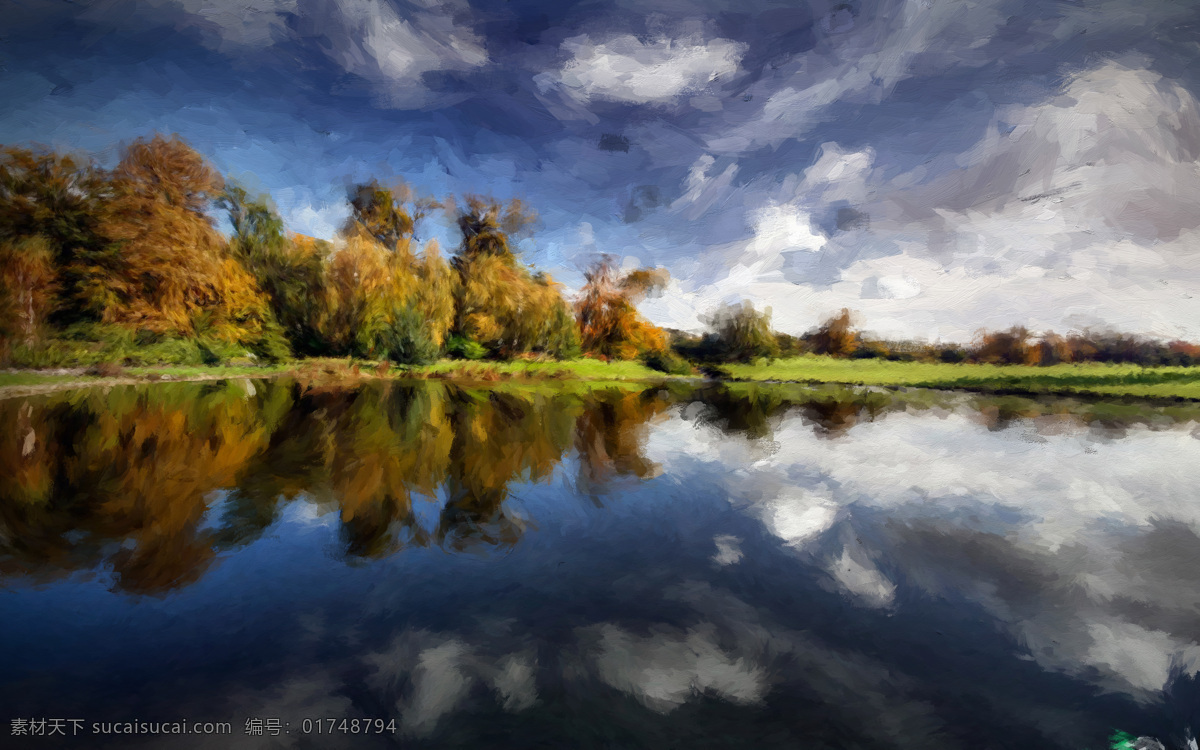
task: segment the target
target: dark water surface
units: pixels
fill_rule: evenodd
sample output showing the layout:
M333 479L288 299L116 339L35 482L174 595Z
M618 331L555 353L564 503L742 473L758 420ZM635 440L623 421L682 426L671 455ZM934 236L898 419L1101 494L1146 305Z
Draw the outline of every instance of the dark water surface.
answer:
M0 747L997 748L1106 748L1115 729L1156 738L1181 749L1200 724L1200 407L803 387L658 388L567 393L568 385L468 389L426 382L321 388L281 379L118 388L0 401L0 705L5 708ZM98 724L229 721L224 736L103 735ZM67 736L12 737L27 719L62 720Z

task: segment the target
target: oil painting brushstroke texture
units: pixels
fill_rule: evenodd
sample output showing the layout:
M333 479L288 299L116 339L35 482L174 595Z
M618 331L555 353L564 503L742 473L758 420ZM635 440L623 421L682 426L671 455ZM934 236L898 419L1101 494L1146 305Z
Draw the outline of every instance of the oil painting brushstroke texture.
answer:
M1197 748L1200 713L1200 90L1200 5L1178 0L598 0L582 3L541 0L11 0L0 14L0 429L0 691L6 747L462 747Z

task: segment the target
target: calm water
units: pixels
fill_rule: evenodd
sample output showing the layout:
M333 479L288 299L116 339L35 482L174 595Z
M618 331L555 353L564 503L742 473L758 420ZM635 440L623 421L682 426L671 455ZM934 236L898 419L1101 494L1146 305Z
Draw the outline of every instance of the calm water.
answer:
M433 382L322 388L286 380L114 388L0 403L0 696L3 747L1030 748L1106 748L1115 729L1181 748L1200 725L1200 407L992 398L919 391L744 386L567 394L535 389L466 390ZM96 724L229 721L229 736L102 735ZM61 719L68 737L13 737L14 719Z

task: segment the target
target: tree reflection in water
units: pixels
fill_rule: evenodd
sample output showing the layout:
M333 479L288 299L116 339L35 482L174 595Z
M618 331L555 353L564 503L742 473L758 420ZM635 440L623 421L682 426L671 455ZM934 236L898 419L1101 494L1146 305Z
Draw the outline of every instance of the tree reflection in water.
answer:
M116 590L159 595L199 579L221 552L250 543L279 520L287 503L306 502L337 516L345 559L380 558L412 546L437 545L454 552L508 549L519 542L528 524L506 506L513 484L549 481L565 462L577 462L576 489L597 502L607 485L623 477L637 481L656 477L661 469L642 452L651 421L682 402L699 404L694 415L726 432L770 441L784 415L800 415L819 436L831 439L893 411L969 408L992 429L1013 419L1049 415L1093 422L1110 429L1196 418L1194 406L1148 410L1118 403L960 395L932 391L738 384L692 390L680 386L600 389L577 394L550 387L471 389L430 381L374 381L354 387L317 387L283 379L82 390L49 397L0 401L0 420L15 427L0 433L0 569L0 575L49 580L77 572L111 569ZM437 503L436 520L422 524L415 503Z
M0 417L17 428L0 435L0 469L8 479L0 489L0 574L48 579L111 565L115 588L134 593L163 593L199 579L219 552L253 541L280 518L285 503L310 502L338 515L346 558L383 557L409 546L437 544L454 551L512 546L520 540L525 524L504 508L512 483L548 481L574 446L580 455L580 476L592 489L617 476L652 477L655 466L640 455L646 421L666 408L669 400L628 390L596 391L582 397L544 392L468 390L440 383L372 383L352 388L305 388L293 381L255 382L243 380L216 384L179 384L83 391L55 397L0 402ZM413 502L441 502L436 524L430 529L419 524Z

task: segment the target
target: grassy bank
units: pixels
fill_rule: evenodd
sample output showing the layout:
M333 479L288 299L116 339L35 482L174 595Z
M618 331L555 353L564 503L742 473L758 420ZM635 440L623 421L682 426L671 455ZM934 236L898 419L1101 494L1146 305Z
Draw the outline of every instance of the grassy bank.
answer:
M310 383L325 385L377 378L443 379L469 383L503 382L515 385L524 383L570 389L577 384L592 386L613 383L632 383L663 380L671 377L636 362L605 362L589 359L565 361L512 361L506 362L443 360L430 365L409 367L383 366L377 361L320 358L302 360L265 366L222 366L166 365L149 367L69 368L50 370L20 370L0 372L0 398L41 393L80 387L158 382L179 382L213 380L231 378L256 378L291 375Z
M736 380L900 386L970 390L1002 393L1053 394L1083 394L1164 398L1200 399L1200 368L1174 367L1143 367L1135 365L1093 363L1063 364L1045 367L1033 366L929 363L841 359L813 355L750 365L729 364L720 368Z
M1147 368L1138 366L1094 363L1057 365L1048 367L901 362L806 356L749 365L729 364L719 368L732 380L743 381L897 386L1021 394L1069 394L1200 400L1200 368L1169 367ZM91 385L271 376L289 374L311 382L330 384L365 378L430 378L482 384L497 382L538 384L543 387L576 388L576 384L633 383L681 379L633 362L606 362L590 359L563 361L510 361L506 362L443 360L430 365L408 367L382 366L377 362L340 359L312 359L261 367L247 366L179 366L133 367L90 375L82 368L74 370L0 372L0 397Z

